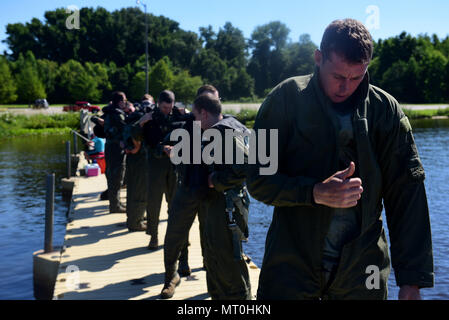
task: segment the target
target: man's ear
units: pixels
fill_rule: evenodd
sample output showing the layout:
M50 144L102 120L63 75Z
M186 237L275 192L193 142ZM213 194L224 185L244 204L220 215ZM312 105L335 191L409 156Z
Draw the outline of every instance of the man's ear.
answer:
M318 49L316 49L314 55L315 64L319 67L320 66L322 62L323 56L320 50Z

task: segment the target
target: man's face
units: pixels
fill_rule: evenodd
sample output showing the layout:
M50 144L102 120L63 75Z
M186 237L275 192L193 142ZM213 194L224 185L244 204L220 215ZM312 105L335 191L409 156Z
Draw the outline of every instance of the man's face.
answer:
M332 52L329 58L324 61L322 54L319 50L316 50L315 55L315 62L320 68L320 82L325 93L333 103L341 103L348 99L357 89L360 84L363 80L367 70L369 63L349 63L339 55Z
M195 121L200 121L201 123L201 129L205 130L208 129L208 120L207 113L204 109L200 111L194 106L193 107L192 112L195 117Z
M160 102L158 106L159 106L159 108L164 115L169 115L171 113L174 106L174 103Z
M122 99L119 103L118 101L118 104L120 108L120 109L125 110L127 107L127 100L126 95L122 95Z

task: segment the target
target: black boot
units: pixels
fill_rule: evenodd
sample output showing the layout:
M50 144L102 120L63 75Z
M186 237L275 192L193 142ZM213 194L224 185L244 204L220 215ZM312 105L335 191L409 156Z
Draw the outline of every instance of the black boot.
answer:
M188 245L190 244L186 244L181 251L181 253L179 259L178 272L181 277L186 277L191 275L191 270L188 264Z
M178 273L177 272L172 276L166 277L164 286L161 292L161 298L163 299L167 299L172 298L175 292L176 287L180 284L181 280L181 279Z
M136 225L132 226L128 226L129 233L130 232L145 231L147 230L147 226L146 221L141 221Z
M101 193L100 198L100 200L109 200L108 190L105 190L105 191Z
M126 206L124 204L120 203L116 206L111 206L110 204L110 213L126 213Z
M156 250L158 247L158 237L157 235L153 235L152 237L151 235L151 239L149 243L148 248L150 250Z

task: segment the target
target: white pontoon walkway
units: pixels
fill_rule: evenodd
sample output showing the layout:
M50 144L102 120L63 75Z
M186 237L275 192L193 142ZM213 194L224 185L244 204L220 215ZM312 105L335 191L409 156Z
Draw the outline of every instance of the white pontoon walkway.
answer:
M54 292L54 299L75 300L90 300L111 299L115 300L142 299L158 299L164 283L163 244L155 251L149 251L147 247L150 237L144 232L128 232L126 225L126 214L110 214L108 208L108 201L100 201L99 196L107 187L105 175L101 175L97 177L76 177L73 193L73 202L64 243L66 249L62 254ZM199 236L199 226L197 218L190 231L189 264L192 270L192 274L189 278L183 277L173 298L181 300L187 299L200 300L211 299L207 293L206 274L202 269L202 259ZM163 199L159 227L159 241L163 242L167 225L167 206ZM254 263L248 262L253 295L256 293L260 271ZM122 200L126 202L126 190L121 189Z

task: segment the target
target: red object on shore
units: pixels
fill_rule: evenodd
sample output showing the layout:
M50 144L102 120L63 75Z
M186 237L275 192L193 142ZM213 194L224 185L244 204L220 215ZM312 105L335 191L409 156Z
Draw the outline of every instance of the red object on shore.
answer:
M63 107L63 111L68 112L73 111L71 112L76 112L81 110L82 109L88 110L88 112L90 112L95 113L100 111L100 107L98 106L92 106L89 102L85 101L77 101L76 100L75 105L71 105L65 106Z

